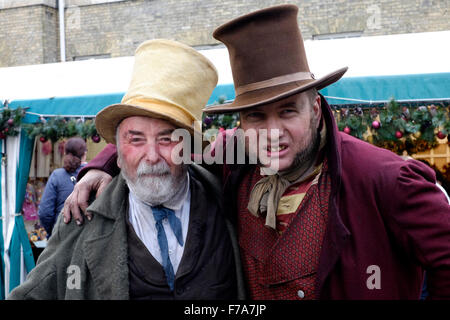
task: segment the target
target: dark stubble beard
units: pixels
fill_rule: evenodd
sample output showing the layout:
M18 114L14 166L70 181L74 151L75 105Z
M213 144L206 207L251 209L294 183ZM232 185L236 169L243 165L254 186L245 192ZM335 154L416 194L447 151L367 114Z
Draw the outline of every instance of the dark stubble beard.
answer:
M283 171L289 171L299 167L305 164L305 163L309 163L313 161L316 157L319 150L320 144L320 129L315 129L317 130L311 129L311 141L304 150L299 151L294 158L292 165L287 169Z

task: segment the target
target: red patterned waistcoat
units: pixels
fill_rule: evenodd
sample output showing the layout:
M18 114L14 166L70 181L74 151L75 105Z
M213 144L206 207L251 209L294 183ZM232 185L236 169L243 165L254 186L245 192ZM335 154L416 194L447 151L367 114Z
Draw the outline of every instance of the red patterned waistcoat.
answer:
M328 201L331 188L330 180L327 168L327 160L325 160L317 183L310 184L303 199L298 207L281 233L265 226L265 217L256 217L249 212L247 207L252 188L262 177L256 168L247 173L239 187L238 208L239 212L238 225L238 235L244 272L247 280L249 299L315 299L315 284L316 274L328 217ZM301 184L290 186L283 196L295 195L296 190L304 190L305 184ZM279 225L277 211L277 227ZM282 221L284 226L286 221Z

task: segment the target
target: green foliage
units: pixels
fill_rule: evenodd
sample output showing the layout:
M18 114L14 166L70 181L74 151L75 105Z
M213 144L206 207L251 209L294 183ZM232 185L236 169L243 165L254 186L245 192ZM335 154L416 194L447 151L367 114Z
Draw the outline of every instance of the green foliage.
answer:
M25 115L25 111L23 108L11 109L6 107L1 110L0 115L0 137L3 138L7 136L16 136L19 134L19 130L22 120Z
M346 127L350 128L350 134L356 137L367 141L381 147L389 149L397 153L402 154L405 150L410 154L430 149L436 146L438 142L436 136L439 131L443 135L450 135L450 123L449 106L444 104L439 105L419 106L414 107L407 105L402 105L392 99L387 105L375 107L349 107L338 109L334 107L334 114L337 121L338 128L341 132ZM372 126L373 121L378 121L380 125L378 129ZM402 137L397 137L398 131Z
M89 120L83 121L80 119L73 119L75 118L68 119L58 116L48 120L44 120L39 123L31 124L24 124L24 129L31 138L38 136L55 142L62 138L69 138L75 136L79 136L85 139L97 135L94 120Z

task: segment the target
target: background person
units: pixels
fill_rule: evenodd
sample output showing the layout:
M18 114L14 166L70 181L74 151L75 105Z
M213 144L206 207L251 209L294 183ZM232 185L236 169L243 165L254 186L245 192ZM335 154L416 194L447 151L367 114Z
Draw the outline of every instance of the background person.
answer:
M52 230L66 199L71 193L76 183L76 178L80 170L85 164L87 149L86 142L81 137L74 137L67 140L64 146L65 154L63 161L63 168L55 169L50 176L44 190L44 192L39 206L38 213L41 224L45 229L49 237L51 236Z

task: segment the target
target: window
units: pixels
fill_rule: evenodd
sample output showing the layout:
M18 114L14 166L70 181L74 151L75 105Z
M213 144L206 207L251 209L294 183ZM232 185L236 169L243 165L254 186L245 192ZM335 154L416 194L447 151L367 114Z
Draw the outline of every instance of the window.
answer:
M346 38L361 37L362 33L362 31L356 31L352 32L332 33L327 34L323 34L313 35L313 40L320 40L339 39Z
M74 56L73 58L73 61L89 60L92 59L102 59L111 58L111 54L95 54L93 55Z

